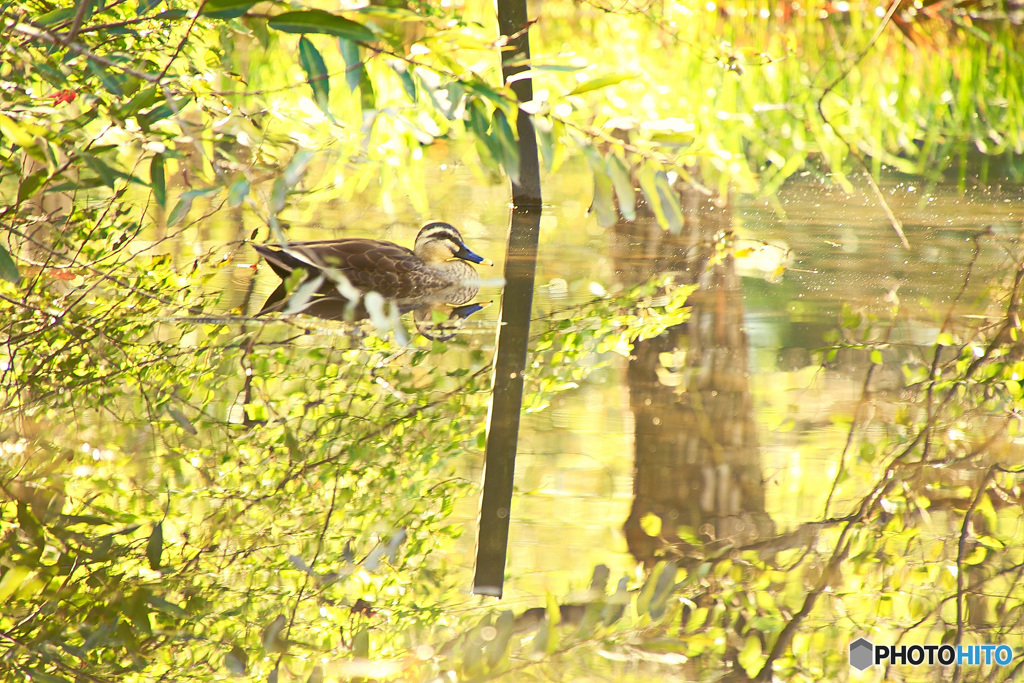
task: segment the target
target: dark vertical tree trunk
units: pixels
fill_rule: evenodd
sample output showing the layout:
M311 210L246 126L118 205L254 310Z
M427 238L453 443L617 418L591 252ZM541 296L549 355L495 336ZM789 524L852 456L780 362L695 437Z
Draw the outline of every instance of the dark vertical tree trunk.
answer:
M515 465L529 334L541 210L541 194L538 153L534 128L528 114L518 111L517 128L520 164L519 182L512 184L513 207L504 274L506 285L503 291L493 379L493 393L488 419L484 477L479 525L474 592L501 597L507 550ZM506 80L527 66L509 66L511 62L528 59L530 54L526 0L498 0L499 29L514 49L502 53L503 76ZM520 103L532 100L532 84L529 78L511 84Z

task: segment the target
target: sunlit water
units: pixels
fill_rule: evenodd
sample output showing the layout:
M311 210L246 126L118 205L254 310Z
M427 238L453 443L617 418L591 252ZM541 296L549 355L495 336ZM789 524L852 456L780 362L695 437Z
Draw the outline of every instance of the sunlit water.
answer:
M985 315L987 289L1010 264L1002 245L1016 241L1022 230L1021 193L996 186L931 187L914 180L891 181L883 188L913 248L905 250L881 207L868 193L850 195L819 178L803 177L788 184L775 198L734 197L733 222L744 256L736 260L744 282L745 329L749 340L750 376L765 484L767 512L781 531L822 516L823 481L833 478L846 433L835 418L850 418L860 393L868 358L821 365L825 337L838 331L843 303L886 322L897 307L900 317L890 338L895 345L933 344L942 321L962 288L957 315ZM546 410L526 414L522 423L504 604L519 607L542 605L546 593L564 596L587 586L594 565L606 564L617 574L636 574L638 566L627 550L621 527L629 512L633 491L633 422L625 380L626 358L611 353L578 389L557 396ZM605 232L588 213L589 180L583 169L572 166L547 182L534 308L538 330L546 316L620 288ZM433 217L457 224L471 248L497 262L481 274L485 280L500 278L508 220L505 187L475 185L462 169L441 172ZM302 240L361 235L410 244L418 227L415 215L376 221L372 208L325 206L311 210L307 223L293 225L291 236ZM478 495L461 500L454 513L467 529L446 565L463 568L467 592L472 582ZM474 347L493 348L501 289L485 285L478 298L495 304L471 317L465 332ZM277 282L269 269L261 269L247 305L252 314ZM464 475L479 482L483 453L464 453ZM238 306L253 274L247 268L232 276L238 291L228 300ZM901 382L895 362L880 382L894 388ZM977 238L980 246L969 282L964 286ZM250 263L254 254L241 251L236 257Z

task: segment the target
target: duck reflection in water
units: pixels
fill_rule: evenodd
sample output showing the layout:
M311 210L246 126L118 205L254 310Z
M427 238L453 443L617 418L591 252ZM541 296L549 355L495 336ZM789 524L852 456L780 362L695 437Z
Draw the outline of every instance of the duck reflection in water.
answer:
M451 338L461 321L487 304L469 303L479 290L479 279L471 263L491 265L491 261L472 252L465 244L457 229L445 222L430 222L420 230L412 250L390 242L361 238L286 243L280 248L264 245L252 245L283 281L299 268L306 273L306 283L320 279L321 285L297 312L331 320L362 319L370 317L362 299L353 307L349 297L342 294L331 277L331 271L342 273L359 294L374 291L393 303L401 314L413 311L417 330L429 338L441 340ZM291 295L282 282L269 297L258 315L286 310ZM434 322L439 311L444 322Z

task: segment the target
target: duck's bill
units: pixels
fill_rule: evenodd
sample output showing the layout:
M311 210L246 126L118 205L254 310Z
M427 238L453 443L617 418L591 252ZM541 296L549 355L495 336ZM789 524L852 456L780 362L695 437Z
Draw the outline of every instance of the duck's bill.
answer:
M463 243L457 252L454 253L454 257L474 263L491 266L494 263L489 259L482 257L468 249Z

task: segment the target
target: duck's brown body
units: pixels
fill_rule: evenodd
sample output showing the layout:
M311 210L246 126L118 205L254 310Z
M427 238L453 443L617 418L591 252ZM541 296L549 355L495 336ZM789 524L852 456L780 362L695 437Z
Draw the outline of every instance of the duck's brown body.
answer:
M324 288L337 292L329 277L331 270L342 273L353 286L362 292L376 291L386 298L398 301L405 309L417 308L420 301L437 302L439 298L453 305L465 304L476 295L478 288L476 271L467 261L481 263L488 262L467 248L457 230L447 223L433 222L420 229L414 251L390 242L361 238L287 243L282 249L263 245L252 245L282 280L301 267L310 277L325 271L329 275ZM270 296L275 304L284 298L284 291Z

